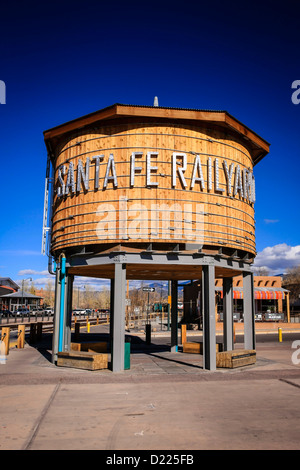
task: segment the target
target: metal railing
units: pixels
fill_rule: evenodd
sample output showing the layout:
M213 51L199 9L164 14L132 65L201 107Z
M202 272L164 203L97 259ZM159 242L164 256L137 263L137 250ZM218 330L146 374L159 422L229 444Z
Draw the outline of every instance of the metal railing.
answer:
M38 313L20 314L13 313L7 316L0 312L0 325L23 324L28 324L34 321L37 322L41 321L44 322L53 322L54 315L47 312L42 312ZM76 320L85 320L88 318L92 319L107 320L108 313L91 311L92 312L72 313L72 320L73 322L76 316Z
M33 321L33 320L37 322L40 321L53 321L53 317L54 316L49 313L37 313L23 314L23 313L18 315L15 313L10 314L12 315L5 315L2 313L0 313L0 325L6 324L21 323L29 323Z

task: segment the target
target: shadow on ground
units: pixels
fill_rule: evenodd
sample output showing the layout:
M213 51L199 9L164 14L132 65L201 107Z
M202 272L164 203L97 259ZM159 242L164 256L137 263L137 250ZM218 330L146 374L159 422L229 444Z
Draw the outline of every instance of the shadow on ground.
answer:
M136 354L144 354L151 357L155 361L166 361L170 363L174 363L190 367L202 369L202 365L197 365L190 362L181 360L177 357L167 355L164 353L170 353L170 342L169 338L164 338L163 343L160 338L160 343L151 342L151 344L147 344L143 338L135 335L125 334L125 342L130 344L130 354L132 357ZM30 342L30 338L26 336L26 342L36 349L48 362L52 362L52 333L43 334L42 340L34 343ZM109 355L111 353L110 342L110 335L107 333L80 333L79 339L75 339L74 334L71 335L71 343L86 343L107 342L107 351ZM182 352L182 347L178 345L178 352ZM109 368L111 368L111 364L109 360ZM191 356L191 361L194 359Z

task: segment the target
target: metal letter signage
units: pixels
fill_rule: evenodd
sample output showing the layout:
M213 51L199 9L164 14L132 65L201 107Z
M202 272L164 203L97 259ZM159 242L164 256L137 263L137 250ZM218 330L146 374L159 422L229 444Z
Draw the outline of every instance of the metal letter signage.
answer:
M193 161L188 162L188 153L174 152L170 156L170 187L176 188L178 178L184 190L193 190L197 192L206 191L231 197L239 197L250 203L255 203L255 183L253 173L249 168L241 168L240 164L230 163L217 157L213 160L210 156L202 160L198 154L194 154ZM57 172L57 187L56 192L58 197L66 196L76 193L107 189L111 183L114 189L119 187L118 178L123 179L123 172L118 176L114 153L110 153L105 163L105 155L97 155L91 158L87 157L85 163L80 159L78 160L77 169L72 161L60 165ZM133 152L129 157L130 168L129 185L132 189L136 184L141 185L141 177L144 171L146 178L144 183L146 187L159 187L161 178L166 177L166 173L159 173L159 167L153 165L153 159L158 160L159 152L148 151L145 156L143 152ZM94 171L94 186L90 189L90 172ZM102 189L99 183L102 177L103 183ZM136 159L139 159L139 165L136 164ZM106 165L105 172L101 168ZM204 173L208 177L205 182ZM206 167L206 174L202 167ZM140 182L135 183L138 177Z
M4 81L0 80L0 104L6 104L6 86Z

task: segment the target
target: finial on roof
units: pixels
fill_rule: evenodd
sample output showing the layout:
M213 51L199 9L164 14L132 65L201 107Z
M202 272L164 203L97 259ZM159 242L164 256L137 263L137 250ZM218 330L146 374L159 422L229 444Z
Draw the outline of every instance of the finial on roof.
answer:
M154 107L158 107L159 106L158 102L158 98L159 97L155 96L153 105Z

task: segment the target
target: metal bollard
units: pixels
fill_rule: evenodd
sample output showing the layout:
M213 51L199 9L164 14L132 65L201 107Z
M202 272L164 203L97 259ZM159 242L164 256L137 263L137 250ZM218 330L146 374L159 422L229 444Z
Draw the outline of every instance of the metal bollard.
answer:
M182 324L181 327L181 343L182 345L186 343L187 339L186 334L186 324Z
M146 324L146 344L149 345L151 344L151 324Z
M37 337L37 331L36 324L32 323L30 323L30 343L36 343Z
M76 322L78 323L75 323L75 333L74 337L75 341L79 341L80 335L80 323Z
M278 338L279 342L282 342L282 328L279 327L278 330Z
M36 337L37 341L41 341L42 339L42 330L43 326L42 322L38 322L36 326Z

